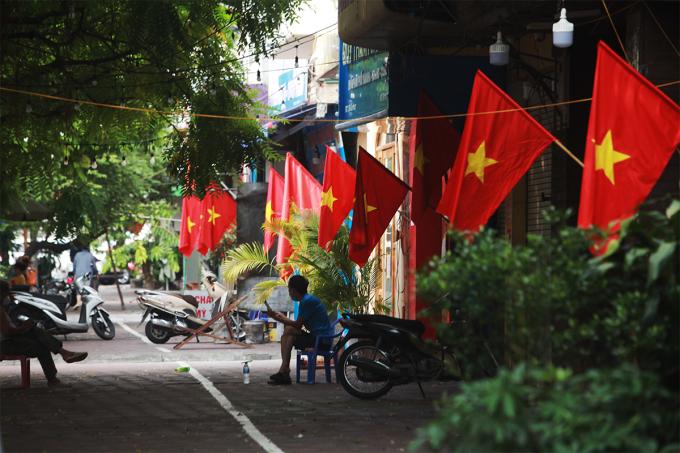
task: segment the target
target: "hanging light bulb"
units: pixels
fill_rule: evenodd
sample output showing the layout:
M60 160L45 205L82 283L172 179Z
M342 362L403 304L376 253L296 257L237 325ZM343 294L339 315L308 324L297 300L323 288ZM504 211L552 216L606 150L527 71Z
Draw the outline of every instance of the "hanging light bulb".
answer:
M295 68L298 68L299 64L298 53L298 45L296 45L295 48L295 55L294 64Z
M68 156L65 156L63 161L63 165L66 166L68 166L69 163Z
M507 65L509 61L509 45L503 43L502 39L502 35L501 31L497 31L497 41L489 46L489 60L490 64L500 66Z
M258 68L256 75L257 81L260 82L261 82L261 73L259 69Z
M214 81L211 83L210 94L213 96L217 95L216 94L216 87Z
M285 100L282 100L281 105L281 111L285 111L286 107L286 105Z
M90 168L93 170L97 169L97 162L95 157L92 157L91 160Z
M121 164L122 166L126 166L127 164L126 157L124 154L122 157Z
M573 43L573 38L574 24L567 20L567 15L566 8L561 8L559 21L553 24L552 28L553 34L553 46L561 48L569 48Z
M31 113L33 110L32 105L29 103L28 102L25 109L26 113Z
M151 165L154 165L156 161L155 156L156 155L152 153L149 161Z

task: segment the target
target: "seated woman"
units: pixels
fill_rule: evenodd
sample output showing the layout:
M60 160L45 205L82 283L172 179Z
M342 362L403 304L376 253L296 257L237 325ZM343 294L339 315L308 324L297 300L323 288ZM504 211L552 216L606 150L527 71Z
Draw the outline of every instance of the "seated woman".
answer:
M24 355L38 358L49 385L59 385L60 381L56 376L58 371L50 354L60 354L67 364L84 360L89 355L85 352L75 352L64 349L61 342L36 326L34 321L30 320L18 326L13 325L7 312L7 307L12 299L9 283L0 279L0 353L10 355Z
M9 285L13 287L20 286L18 287L23 287L28 285L28 281L27 270L31 259L27 256L22 256L17 258L10 272L11 278L10 276Z

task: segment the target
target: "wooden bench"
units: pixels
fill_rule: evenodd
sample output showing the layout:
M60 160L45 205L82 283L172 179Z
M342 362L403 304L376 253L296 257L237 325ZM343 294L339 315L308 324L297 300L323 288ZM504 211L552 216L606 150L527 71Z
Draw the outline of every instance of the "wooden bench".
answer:
M21 365L21 384L24 389L30 387L30 357L23 355L14 355L0 354L0 361L11 360L16 360L20 361Z

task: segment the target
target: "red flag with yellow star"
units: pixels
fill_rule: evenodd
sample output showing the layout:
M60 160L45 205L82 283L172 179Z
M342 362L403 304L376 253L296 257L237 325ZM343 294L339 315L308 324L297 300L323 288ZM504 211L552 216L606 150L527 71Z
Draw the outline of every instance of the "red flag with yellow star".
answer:
M191 196L182 198L182 209L180 231L180 235L178 249L181 254L189 257L198 245L200 236L201 214L202 204L200 199L194 196Z
M593 225L602 228L633 215L652 189L662 173L680 140L680 107L634 69L605 44L600 41L594 80L593 94L586 142L578 225L585 228ZM618 224L611 225L614 232L618 229Z
M284 179L273 167L270 168L268 190L265 211L265 221L270 222L275 219L281 218L282 212L284 185ZM276 234L268 229L265 229L264 234L264 249L267 253L273 244Z
M304 167L300 162L295 159L291 153L287 153L285 165L283 205L281 218L285 220L289 220L292 203L298 211L310 210L319 214L322 186ZM278 243L277 254L277 264L285 263L292 252L292 248L289 242L280 236Z
M479 70L475 78L464 129L451 175L437 209L442 215L448 216L451 226L458 230L476 231L485 224L520 178L524 175L538 156L555 138L511 98Z
M427 209L434 210L439 202L442 192L442 179L444 175L452 165L460 139L460 135L447 118L413 120L410 138L410 159L412 163L411 174L412 189L411 198L411 219L417 225ZM421 92L418 105L417 115L427 117L443 115L425 93Z
M204 255L210 250L214 250L218 245L227 229L236 221L236 215L237 203L228 192L218 187L212 187L206 194L202 201L200 237L198 247L198 252Z
M364 265L410 189L409 186L391 172L376 159L360 147L357 166L356 177L354 211L350 236L349 258L360 266Z
M340 158L330 147L326 146L326 155L320 212L318 236L318 245L328 251L339 228L353 207L356 173L354 169Z

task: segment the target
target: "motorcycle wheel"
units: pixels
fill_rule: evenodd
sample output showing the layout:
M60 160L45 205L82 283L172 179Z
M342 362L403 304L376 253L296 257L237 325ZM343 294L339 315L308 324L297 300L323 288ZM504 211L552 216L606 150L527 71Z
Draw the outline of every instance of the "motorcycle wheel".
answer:
M387 378L378 380L367 371L349 363L351 358L356 357L378 361L387 366L391 366L391 361L384 352L375 346L372 342L366 341L361 341L350 345L340 357L338 364L337 380L348 393L360 399L376 399L386 394L393 386L392 382Z
M163 344L167 342L172 335L165 329L154 326L150 320L145 327L145 333L147 337L152 343L159 344Z
M234 336L237 341L245 341L246 333L244 327L244 323L249 320L246 316L239 312L230 314L229 319L230 323Z
M115 326L110 318L106 313L101 311L97 311L91 318L92 323L92 327L95 332L101 339L106 340L112 340L115 336Z

